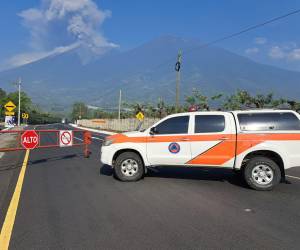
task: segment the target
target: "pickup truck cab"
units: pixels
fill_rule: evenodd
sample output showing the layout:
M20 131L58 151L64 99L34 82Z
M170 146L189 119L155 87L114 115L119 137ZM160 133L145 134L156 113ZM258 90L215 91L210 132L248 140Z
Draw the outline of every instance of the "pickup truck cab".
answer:
M195 112L175 114L166 117L143 132L137 131L113 135L106 138L101 149L101 163L110 165L114 168L115 176L121 181L136 181L142 178L146 172L148 166L178 166L187 167L200 166L222 168L228 168L240 173L251 188L258 190L270 190L280 182L285 176L285 169L300 165L300 115L296 112L288 110L249 110L245 111L219 112Z

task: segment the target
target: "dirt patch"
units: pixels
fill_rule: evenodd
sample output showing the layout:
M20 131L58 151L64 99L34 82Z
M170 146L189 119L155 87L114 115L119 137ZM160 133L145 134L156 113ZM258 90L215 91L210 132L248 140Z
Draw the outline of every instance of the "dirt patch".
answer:
M20 133L0 133L0 151L4 149L5 148L11 148L18 147L19 145L18 136L19 138Z

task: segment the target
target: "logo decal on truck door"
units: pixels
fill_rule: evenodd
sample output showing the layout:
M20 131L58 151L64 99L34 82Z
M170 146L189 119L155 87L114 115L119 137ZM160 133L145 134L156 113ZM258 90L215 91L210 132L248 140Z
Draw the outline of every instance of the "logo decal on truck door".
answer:
M171 153L175 154L179 152L180 150L180 145L177 143L170 143L168 148Z

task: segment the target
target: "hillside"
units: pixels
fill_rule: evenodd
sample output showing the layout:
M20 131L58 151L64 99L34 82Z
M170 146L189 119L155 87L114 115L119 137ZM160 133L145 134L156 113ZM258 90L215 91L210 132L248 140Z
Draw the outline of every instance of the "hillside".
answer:
M300 89L299 84L300 72L294 72L256 63L246 58L217 47L210 47L198 50L194 50L190 53L184 54L188 49L200 46L201 42L192 39L188 40L169 36L164 36L136 48L124 52L114 51L97 60L85 65L82 64L75 50L56 56L47 58L34 63L0 73L0 78L4 81L0 84L6 89L11 89L8 83L19 76L23 79L25 89L32 97L34 101L44 107L68 107L75 101L84 101L90 105L101 106L115 106L118 99L118 90L122 88L126 102L134 100L148 102L155 101L160 97L169 102L173 101L175 97L175 77L174 64L176 60L176 55L179 48L183 49L183 57L181 99L195 87L207 94L212 94L222 92L229 93L238 89L245 89L253 93L262 93L271 91L280 96L300 99Z

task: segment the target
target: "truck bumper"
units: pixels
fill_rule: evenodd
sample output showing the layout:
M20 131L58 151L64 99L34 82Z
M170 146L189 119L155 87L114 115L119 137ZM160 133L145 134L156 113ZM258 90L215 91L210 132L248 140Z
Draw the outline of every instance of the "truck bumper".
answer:
M115 150L112 145L110 146L103 146L101 147L100 158L101 163L103 164L112 166L113 164L113 158L115 151Z

